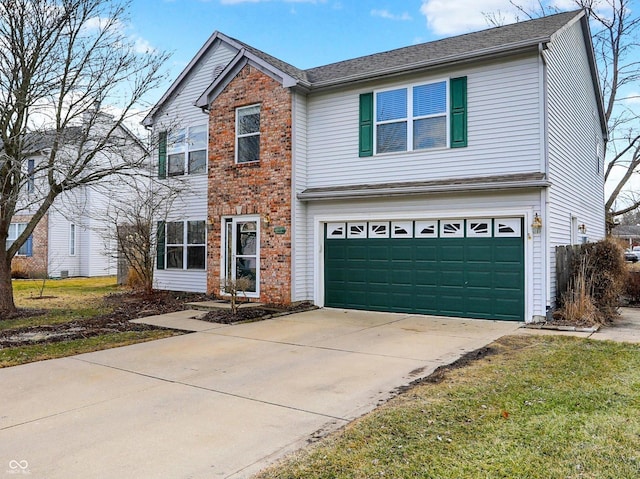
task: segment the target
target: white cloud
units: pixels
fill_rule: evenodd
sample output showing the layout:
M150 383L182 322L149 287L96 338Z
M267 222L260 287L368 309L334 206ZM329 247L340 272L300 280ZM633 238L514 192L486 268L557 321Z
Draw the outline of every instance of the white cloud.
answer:
M623 97L619 99L626 105L630 107L634 107L640 105L640 92L634 91L628 93Z
M514 6L509 0L454 0L422 0L420 11L426 18L428 28L437 35L452 35L481 30L493 26L488 19L488 15L498 20L501 25L527 19L527 15ZM562 11L576 10L577 6L573 0L544 0L541 2L550 13L555 9ZM513 2L523 8L524 12L536 12L540 10L538 0L522 0Z
M285 3L310 3L314 4L319 3L325 3L326 0L220 0L221 5L234 5L246 3L262 3L274 1L279 1Z
M374 9L370 11L371 16L387 19L393 20L408 21L412 20L412 17L406 12L399 14L394 14L385 9Z
M484 14L497 12L506 24L516 20L515 9L507 0L457 0L453 2L449 0L423 0L420 10L427 20L427 26L434 33L438 35L452 35L488 28L488 22Z
M136 36L132 36L131 39L133 41L134 47L135 52L140 54L151 53L155 52L156 50L149 41L141 37Z

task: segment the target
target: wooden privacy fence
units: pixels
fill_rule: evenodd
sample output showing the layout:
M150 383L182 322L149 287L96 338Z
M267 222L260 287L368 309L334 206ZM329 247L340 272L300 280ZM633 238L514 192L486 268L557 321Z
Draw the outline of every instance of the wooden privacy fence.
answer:
M579 254L582 245L568 245L566 246L558 246L555 248L556 266L556 306L558 307L562 305L562 298L568 289L572 271L572 265L575 259Z

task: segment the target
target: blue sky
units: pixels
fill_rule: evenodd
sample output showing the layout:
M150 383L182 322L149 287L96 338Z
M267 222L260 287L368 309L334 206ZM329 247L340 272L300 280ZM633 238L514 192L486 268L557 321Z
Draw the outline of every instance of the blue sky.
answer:
M415 0L409 1L371 0L135 0L132 3L130 33L141 46L170 51L174 53L168 64L169 76L166 87L175 79L211 34L218 30L303 69L485 28L489 26L483 13L499 11L506 20L514 20L514 11L508 0ZM562 6L571 4L571 0L554 0ZM158 91L150 101L159 98L164 91Z

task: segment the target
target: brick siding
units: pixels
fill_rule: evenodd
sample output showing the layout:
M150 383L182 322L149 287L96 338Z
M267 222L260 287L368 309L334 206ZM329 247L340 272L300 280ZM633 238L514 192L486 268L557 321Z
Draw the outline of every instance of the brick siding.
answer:
M209 127L208 216L208 293L220 294L221 220L222 216L236 216L240 206L242 215L259 215L261 219L260 232L260 301L268 303L289 303L291 299L291 195L292 168L291 161L291 140L292 102L291 93L278 82L250 65L246 65L210 106ZM260 104L260 163L235 164L235 122L236 108ZM274 227L286 228L285 234L275 234ZM271 221L268 227L264 219L268 215Z
M33 278L40 278L48 274L48 215L45 215L38 224L32 234L32 256L29 257L17 255L12 259L12 272L18 273ZM32 216L17 215L12 218L12 223L25 223L29 221Z

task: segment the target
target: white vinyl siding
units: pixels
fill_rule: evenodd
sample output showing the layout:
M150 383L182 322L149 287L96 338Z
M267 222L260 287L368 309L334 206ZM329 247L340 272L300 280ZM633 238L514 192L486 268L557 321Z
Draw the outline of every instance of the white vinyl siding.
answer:
M489 64L465 70L450 72L449 77L467 76L468 125L468 147L461 149L433 149L394 153L364 158L358 157L359 94L374 90L373 88L350 89L313 95L308 98L308 187L312 187L443 179L447 178L497 175L540 171L541 133L539 66L535 55L497 64ZM378 88L392 88L438 80L441 77L412 77L402 81L387 82Z
M547 64L548 104L548 131L549 179L553 185L549 192L549 214L547 223L549 241L550 277L554 278L556 273L554 247L569 244L572 239L572 223L585 224L588 241L600 240L605 234L605 223L602 167L598 171L595 154L603 149L596 146L594 138L602 146L602 135L598 119L596 101L591 81L586 49L584 45L580 23L575 23L556 36L554 41L544 53ZM551 301L555 301L555 283L551 281Z
M309 257L307 253L309 242L307 226L307 203L298 200L295 196L306 188L307 172L307 116L306 97L294 92L292 102L293 113L292 124L292 163L293 167L292 202L293 207L292 222L292 301L309 300L313 295L313 262L309 263Z

